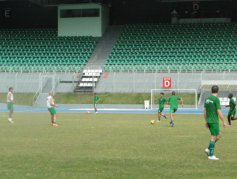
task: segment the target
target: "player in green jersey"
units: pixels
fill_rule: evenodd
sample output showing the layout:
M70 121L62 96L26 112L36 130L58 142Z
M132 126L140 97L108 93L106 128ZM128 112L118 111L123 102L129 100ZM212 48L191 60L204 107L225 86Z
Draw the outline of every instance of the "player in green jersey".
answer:
M164 97L164 93L162 92L161 91L160 96L158 100L159 104L158 113L158 122L159 122L161 117L164 117L166 120L167 117L162 113L164 109L164 106L166 102L166 99Z
M231 126L231 120L236 120L237 118L235 118L236 110L236 104L234 100L233 99L233 95L231 92L228 96L229 100L229 105L225 106L230 108L229 109L229 110L227 118L228 120L229 126Z
M178 109L179 101L181 104L183 108L183 99L175 95L175 91L172 91L172 95L169 97L168 102L170 106L170 126L173 127L174 127L174 114Z
M93 101L95 113L99 113L97 112L98 110L97 109L97 105L100 100L99 96L95 95L97 94L95 92L94 95Z
M221 138L221 135L219 125L219 118L223 123L224 127L227 126L224 120L223 113L222 115L220 101L218 97L219 88L217 85L213 85L211 89L212 95L211 95L205 99L204 104L204 112L205 126L210 130L211 136L211 140L210 140L208 148L204 151L208 154L208 159L213 160L220 160L214 154L214 150L216 142Z

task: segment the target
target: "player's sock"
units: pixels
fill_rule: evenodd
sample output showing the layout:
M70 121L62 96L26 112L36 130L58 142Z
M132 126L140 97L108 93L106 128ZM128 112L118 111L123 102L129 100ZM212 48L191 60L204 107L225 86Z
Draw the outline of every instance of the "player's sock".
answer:
M168 118L164 115L163 117L166 119Z
M170 122L170 126L173 127L174 127L174 121L172 119Z
M208 146L209 152L209 156L213 156L214 155L215 141L211 140L210 139L209 148Z
M228 122L230 126L231 124L231 118L232 117L228 116Z

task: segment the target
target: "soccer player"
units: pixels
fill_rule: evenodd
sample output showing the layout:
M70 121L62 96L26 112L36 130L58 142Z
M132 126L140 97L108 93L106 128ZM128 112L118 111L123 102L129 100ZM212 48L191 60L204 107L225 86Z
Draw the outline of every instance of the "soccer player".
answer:
M99 96L96 95L96 93L94 93L94 100L93 98L94 109L95 113L99 113L97 111L97 105L100 100Z
M168 102L170 106L170 126L173 127L174 127L174 114L178 109L179 101L181 104L183 108L183 99L177 96L176 97L175 91L172 91L172 95L169 97Z
M208 154L208 159L213 160L220 160L214 154L214 150L216 142L221 138L221 135L219 125L219 118L223 123L224 127L227 126L224 120L223 113L222 115L220 101L218 97L219 86L215 85L211 88L212 95L211 95L205 99L204 104L204 112L205 126L210 130L211 136L211 140L210 140L208 148L204 151Z
M231 126L231 120L236 120L237 118L235 118L236 110L236 104L234 100L233 99L233 95L231 92L228 96L228 97L230 100L229 101L229 105L225 106L230 108L229 109L229 110L227 118L228 120L229 126Z
M13 104L14 106L14 101L13 88L11 87L9 87L9 90L7 94L7 108L9 112L9 115L8 120L10 123L14 123L14 122L12 118L12 117L14 110L14 108Z
M56 111L55 107L57 107L57 105L55 103L54 98L54 94L53 92L49 92L47 99L47 107L49 112L51 116L51 125L55 127L59 126L58 125L56 122Z
M160 98L158 100L159 104L158 113L158 123L161 119L159 118L164 117L166 120L167 117L162 113L164 109L164 107L166 100L164 97L164 93L162 91L160 94Z

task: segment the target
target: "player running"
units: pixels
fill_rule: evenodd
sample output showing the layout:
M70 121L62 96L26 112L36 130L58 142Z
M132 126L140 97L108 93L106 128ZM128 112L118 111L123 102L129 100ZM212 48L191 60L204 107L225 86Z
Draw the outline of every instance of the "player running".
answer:
M231 126L231 120L237 120L237 118L235 118L236 110L236 104L234 100L233 99L233 95L231 92L228 96L228 97L230 100L229 101L229 105L225 106L228 107L229 107L228 117L227 115L227 117L229 126Z
M168 100L168 104L170 105L170 126L173 127L174 127L174 114L178 109L179 101L181 104L183 108L183 99L175 95L175 91L172 91L172 95L170 96Z
M9 115L8 120L10 123L14 123L14 122L12 118L12 117L14 110L14 100L13 89L14 88L10 87L8 92L7 95L7 108L9 112Z
M158 113L158 118L157 122L158 122L162 119L159 118L164 117L166 119L168 118L162 113L164 109L164 106L166 102L166 99L164 97L164 93L162 92L161 91L160 96L158 100L159 104Z
M97 109L97 105L100 100L99 96L96 95L96 93L94 93L94 100L93 98L94 109L95 113L99 113L97 112L98 110Z
M49 92L47 99L47 106L49 113L50 111L51 117L51 124L52 126L57 127L58 125L56 122L56 111L55 107L57 107L56 103L55 105L54 96L53 98L54 94L53 92Z
M204 106L204 112L205 126L210 130L211 136L211 140L210 140L208 148L204 151L208 154L208 159L213 160L220 160L214 154L214 150L216 142L221 138L221 135L219 125L219 118L223 123L224 127L227 126L224 120L223 113L222 115L220 101L218 97L217 98L218 94L219 88L217 85L213 85L211 89L212 95L211 95L205 99Z

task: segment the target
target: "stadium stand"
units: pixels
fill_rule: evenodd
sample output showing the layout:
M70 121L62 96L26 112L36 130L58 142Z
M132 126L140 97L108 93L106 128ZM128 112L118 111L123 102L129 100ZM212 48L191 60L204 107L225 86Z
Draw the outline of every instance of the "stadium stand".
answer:
M0 29L0 44L1 48L0 53L0 71L23 71L27 72L32 71L80 71L87 62L92 53L97 41L97 38L91 37L57 37L57 31L53 29Z
M236 62L237 60L237 51L236 47L237 43L237 38L236 34L237 30L237 24L233 23L208 24L204 23L202 24L144 24L126 25L123 30L109 57L107 59L105 67L104 65L104 70L122 71L131 70L143 71L144 70L175 71L211 71L215 70L226 71L237 70Z
M82 74L81 79L78 83L74 90L74 92L89 92L89 93L93 92L93 91L97 84L101 76L102 72L102 71L103 70L99 69L94 70L84 69Z

